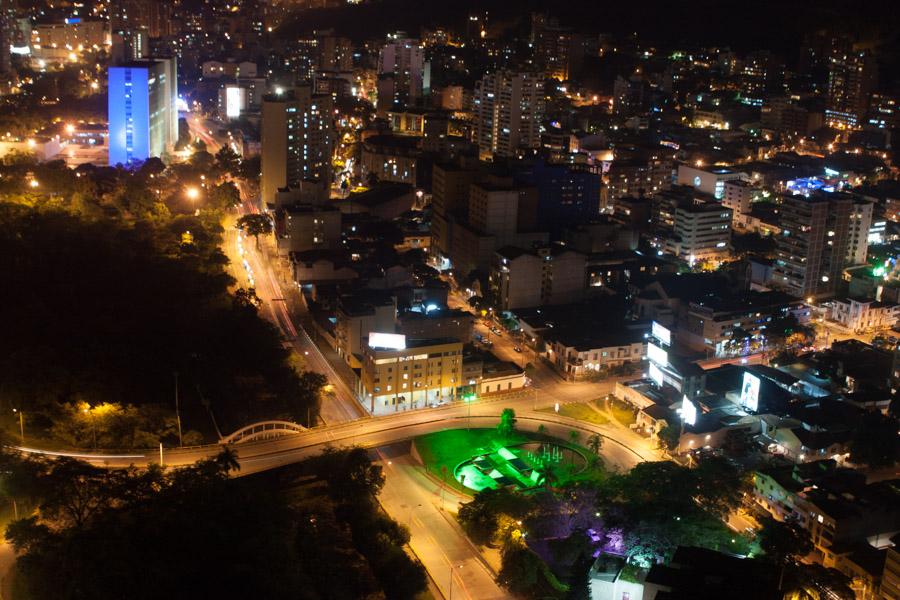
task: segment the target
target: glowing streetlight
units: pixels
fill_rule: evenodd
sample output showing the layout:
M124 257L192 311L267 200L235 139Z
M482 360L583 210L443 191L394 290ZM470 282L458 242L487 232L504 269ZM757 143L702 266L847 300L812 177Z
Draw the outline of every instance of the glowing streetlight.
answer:
M35 179L31 179L29 182L29 186L32 188L36 188L40 186L39 182Z
M200 190L196 187L192 186L187 188L185 192L188 199L194 201L198 199L200 195Z
M25 442L24 429L24 412L20 411L13 407L13 413L18 414L19 420L20 430L21 442L24 447Z
M68 135L72 135L73 134L75 130L75 126L70 123L65 126L65 130Z

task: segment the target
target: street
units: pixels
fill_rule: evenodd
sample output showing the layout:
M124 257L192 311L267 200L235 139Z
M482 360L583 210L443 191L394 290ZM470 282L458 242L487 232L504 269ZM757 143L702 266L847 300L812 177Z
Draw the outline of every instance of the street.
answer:
M511 597L494 581L494 575L475 548L454 521L458 503L469 499L458 495L451 489L445 489L442 496L439 484L428 478L408 452L408 444L398 444L377 449L375 453L386 477L385 485L379 497L382 506L396 520L409 528L411 536L410 547L426 568L438 590L444 598L454 597L475 600L486 600Z

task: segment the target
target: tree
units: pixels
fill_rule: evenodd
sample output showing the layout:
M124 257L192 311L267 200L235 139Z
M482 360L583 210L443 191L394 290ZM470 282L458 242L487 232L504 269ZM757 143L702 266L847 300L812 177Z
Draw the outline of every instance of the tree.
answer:
M589 437L587 443L589 448L595 455L599 456L601 448L603 443L603 439L600 435L595 433Z
M659 447L671 452L678 447L681 434L680 426L676 425L665 425L657 434L657 440Z
M224 210L238 206L241 200L240 192L235 184L229 181L226 181L210 188L208 196L208 204L210 208L217 210Z
M267 215L256 213L241 216L238 220L237 226L247 234L253 236L256 241L256 246L259 250L259 236L271 233L273 230L273 224L271 218Z
M767 516L760 519L761 527L757 535L757 540L761 548L774 563L782 565L790 561L794 561L806 555L814 549L807 532L794 523L777 521L776 519Z
M560 582L550 570L546 563L523 543L514 541L505 545L501 552L501 569L498 575L498 581L515 595L534 599L563 598L568 591L568 587Z
M232 176L237 176L240 163L240 156L227 145L223 145L215 155L215 162L218 169L223 172Z
M718 456L711 456L701 460L694 472L697 479L697 485L699 492L696 497L702 508L721 519L725 519L732 512L740 507L744 494L749 491L750 485L749 477L741 471L727 458Z
M798 562L787 565L784 570L784 579L782 589L785 593L785 597L814 598L836 600L853 600L857 597L851 586L852 582L850 578L836 569L832 568L827 568L817 563L802 563Z
M473 500L460 506L457 518L470 538L477 544L488 544L494 539L498 532L500 516L505 516L510 519L521 520L528 514L531 506L531 499L506 488L493 489L487 488L476 494Z
M230 478L234 456L224 455L163 473L160 468L115 470L99 469L64 457L54 461L0 454L0 463L17 473L28 473L36 489L41 489L38 511L9 525L7 536L19 555L15 568L16 595L34 600L48 600L63 597L101 600L193 597L196 582L202 582L204 593L224 597L257 595L276 600L296 598L391 598L413 600L426 586L426 576L421 564L407 556L402 547L409 539L406 529L382 513L370 493L347 495L331 487L359 468L343 469L323 485L309 480L310 468L319 465L307 462L251 477ZM365 451L354 449L330 457L340 466L371 466Z
M500 421L497 427L497 431L500 436L507 439L511 437L516 429L516 421L517 421L514 410L510 408L506 408L502 410L500 417Z
M900 436L898 436L898 419L891 415L885 415L877 411L869 411L862 415L850 443L850 458L854 463L867 465L871 467L882 467L894 465L900 456Z
M311 466L316 475L327 482L333 498L338 499L354 498L359 497L374 498L384 485L384 475L380 466L373 465L366 450L360 447L354 447L347 450L341 450L329 447L319 456L311 460Z

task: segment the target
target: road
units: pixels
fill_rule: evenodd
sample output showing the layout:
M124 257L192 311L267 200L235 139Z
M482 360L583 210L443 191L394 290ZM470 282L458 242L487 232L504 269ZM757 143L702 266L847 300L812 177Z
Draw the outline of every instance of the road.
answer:
M601 454L608 466L626 471L643 460L659 460L659 455L644 444L635 444L635 438L644 439L633 432L611 424L599 425L588 423L551 413L534 412L530 398L515 399L489 398L466 404L456 403L434 408L406 411L379 417L372 417L320 427L274 439L255 441L232 445L241 468L240 475L266 470L301 461L320 452L327 446L358 445L371 448L388 445L437 431L465 427L495 427L503 409L508 407L516 410L519 429L535 432L540 424L545 426L547 434L566 439L572 430L579 431L583 438L597 432L606 438ZM159 450L119 454L98 453L54 452L22 446L21 451L54 455L72 456L100 466L115 467L144 466L160 462ZM168 466L188 465L218 453L222 447L216 443L203 446L167 449L163 453L163 463Z
M185 117L191 132L192 137L201 139L207 145L207 151L214 155L223 145L214 136L213 132L217 131L221 125L203 117L197 113L189 112Z
M279 280L269 262L262 257L261 252L256 250L254 240L246 237L235 228L226 229L225 250L233 269L233 274L238 280L240 285L253 286L262 303L261 314L279 328L285 341L301 360L305 368L325 375L333 387L331 393L324 394L320 411L320 418L324 424L338 423L363 417L366 413L345 381L339 376L302 327L296 324L289 305L293 291L288 289L291 284Z
M496 583L494 574L454 520L454 515L459 502L470 500L448 489L441 491L440 485L427 477L408 451L408 444L398 444L375 451L386 478L379 500L384 508L394 519L408 526L411 535L410 547L428 571L435 586L444 598L456 597L471 600L491 600L511 597Z

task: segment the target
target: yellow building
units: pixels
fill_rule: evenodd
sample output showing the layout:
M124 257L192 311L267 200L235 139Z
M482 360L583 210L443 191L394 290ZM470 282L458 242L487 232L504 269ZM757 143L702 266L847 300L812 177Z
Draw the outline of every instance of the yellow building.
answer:
M462 342L449 338L407 341L405 336L396 334L371 333L363 351L364 357L360 381L360 398L373 415L388 414L409 409L422 408L438 403L452 401L462 380Z

